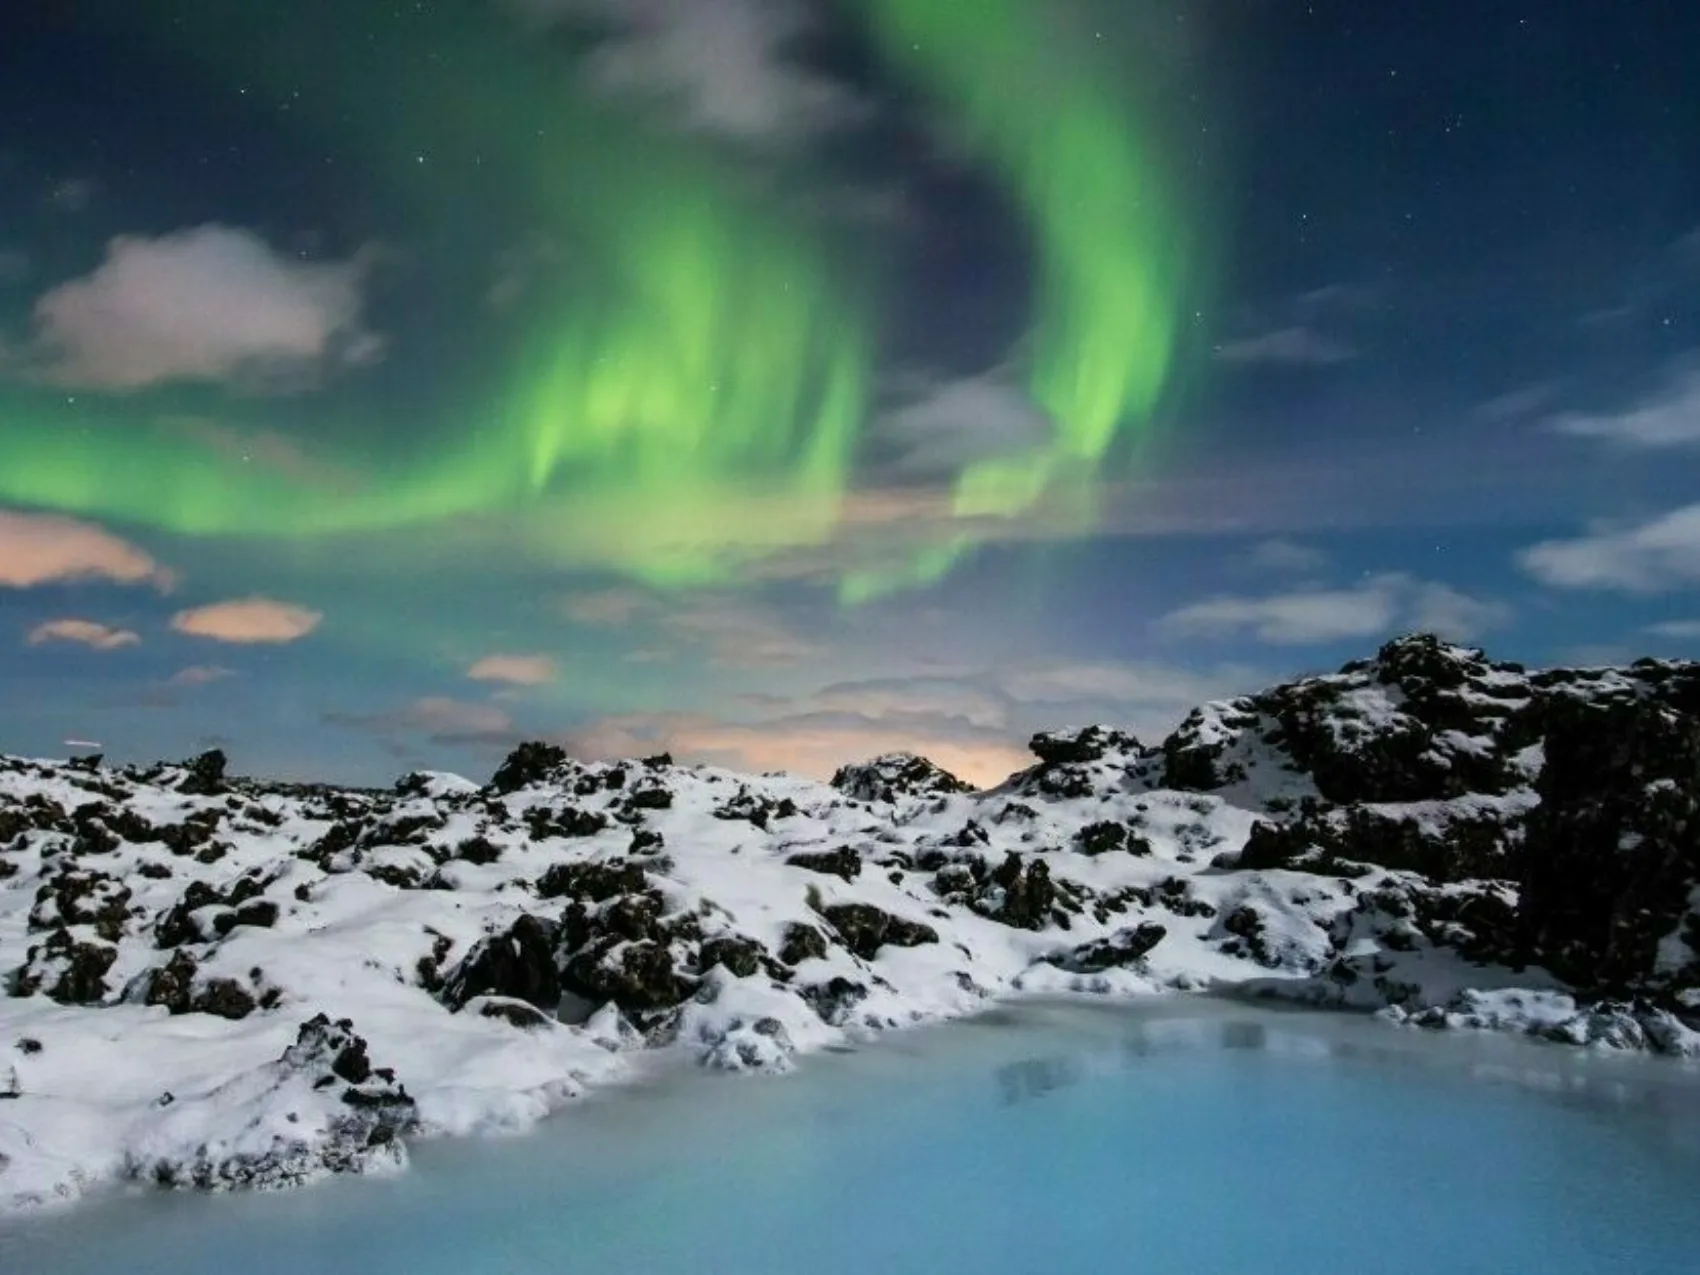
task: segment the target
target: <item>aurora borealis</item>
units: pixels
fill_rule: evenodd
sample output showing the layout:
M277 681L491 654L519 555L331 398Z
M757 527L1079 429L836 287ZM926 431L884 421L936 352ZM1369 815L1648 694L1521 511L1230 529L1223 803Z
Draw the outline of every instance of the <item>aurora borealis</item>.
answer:
M340 778L426 763L478 770L518 736L816 770L888 746L949 752L982 778L1020 760L1022 733L1062 719L1157 721L1303 659L1316 667L1401 627L1438 627L1465 638L1522 633L1520 616L1575 614L1528 640L1631 653L1693 632L1682 448L1690 447L1700 195L1687 160L1700 127L1677 60L1685 13L1649 15L1642 37L1589 17L1492 14L1443 0L1426 22L1321 3L1293 14L1221 0L162 0L79 0L0 12L0 349L0 620L19 640L0 692L31 750L76 737L146 757L230 737L240 763Z
M325 451L353 484L331 491L288 474L263 473L195 442L77 406L73 432L58 405L9 404L0 450L0 499L204 535L326 537L501 511L555 528L564 544L533 544L556 560L615 569L653 585L735 581L742 566L771 553L833 540L869 419L879 315L855 263L834 252L819 228L748 191L749 173L636 122L514 51L497 15L419 16L380 33L377 58L323 58L315 46L266 43L248 21L190 6L190 33L168 9L156 18L183 64L228 81L260 76L280 89L320 70L327 109L371 99L375 61L393 120L424 116L438 145L420 153L403 183L419 198L450 205L466 171L534 211L544 233L559 237L579 268L534 304L485 400L455 405L413 454L373 464L333 439ZM1183 246L1169 205L1176 197L1082 14L1006 0L972 8L930 0L885 0L868 8L871 40L963 125L972 154L1005 186L1038 258L1024 373L1052 435L1023 453L965 465L943 518L881 570L849 569L839 593L847 602L939 575L975 538L976 519L1021 515L1055 483L1067 480L1077 522L1089 527L1092 484L1120 434L1146 425L1162 394L1183 295ZM508 111L550 121L533 136L487 144ZM613 510L659 534L598 539ZM251 67L231 48L259 50L264 62ZM363 130L379 153L395 139Z

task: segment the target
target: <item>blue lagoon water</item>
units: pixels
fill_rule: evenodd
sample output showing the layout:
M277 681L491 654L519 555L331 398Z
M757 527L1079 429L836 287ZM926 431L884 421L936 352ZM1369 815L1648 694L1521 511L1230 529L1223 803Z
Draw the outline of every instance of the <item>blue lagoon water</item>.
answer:
M1606 1059L1499 1037L1431 1036L1366 1020L1188 1001L1117 1009L1043 1004L899 1037L861 1051L809 1059L798 1074L774 1080L676 1074L588 1099L529 1137L419 1145L411 1173L387 1180L339 1181L285 1195L213 1198L129 1193L54 1215L0 1224L0 1270L9 1275L203 1275L624 1273L875 1275L879 1273L1264 1272L1582 1273L1700 1271L1700 1074L1668 1062Z

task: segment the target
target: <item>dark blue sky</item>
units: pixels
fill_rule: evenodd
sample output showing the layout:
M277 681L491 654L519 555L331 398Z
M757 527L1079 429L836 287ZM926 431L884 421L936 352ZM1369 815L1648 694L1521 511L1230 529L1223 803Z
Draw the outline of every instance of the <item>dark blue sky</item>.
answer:
M1176 214L1172 352L1163 394L1078 484L998 522L964 524L950 488L985 458L1039 456L1063 430L1021 392L1050 236L1018 179L941 100L887 57L861 6L743 0L465 0L461 4L159 2L59 0L0 12L0 455L17 473L0 490L0 699L9 710L0 749L55 755L80 739L132 758L183 753L217 738L252 770L378 780L420 763L483 773L515 737L549 734L590 752L670 746L696 758L820 770L860 753L912 746L985 776L1016 760L1028 729L1093 717L1160 731L1193 701L1358 655L1394 632L1430 627L1531 663L1696 653L1700 642L1700 142L1700 9L1685 3L1058 3L1027 6L1067 39L1092 32L1114 51L1094 66ZM867 399L828 527L689 587L666 587L607 553L539 553L537 520L507 505L328 537L192 526L174 483L206 454L335 493L400 480L418 456L501 434L502 368L535 342L542 299L594 287L605 262L540 212L540 183L594 206L601 183L697 163L776 226L801 227L845 296L877 280ZM558 80L630 134L566 128L534 87ZM669 508L598 504L597 543L640 541ZM910 572L910 587L846 607L840 585L871 561ZM1018 130L1020 109L983 107Z

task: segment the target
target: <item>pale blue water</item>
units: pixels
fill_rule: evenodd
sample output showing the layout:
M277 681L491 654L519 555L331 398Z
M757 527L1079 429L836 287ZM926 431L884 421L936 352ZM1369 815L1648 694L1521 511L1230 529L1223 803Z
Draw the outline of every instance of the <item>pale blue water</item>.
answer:
M1700 1075L1671 1064L1590 1059L1571 1051L1494 1038L1425 1036L1368 1021L1189 1002L1130 1010L1036 1007L899 1038L869 1050L809 1060L800 1074L780 1080L687 1076L590 1100L528 1138L422 1146L408 1175L261 1198L117 1197L53 1218L0 1225L0 1270L9 1275L205 1275L623 1273L950 1273L1270 1272L1483 1273L1679 1272L1700 1270Z

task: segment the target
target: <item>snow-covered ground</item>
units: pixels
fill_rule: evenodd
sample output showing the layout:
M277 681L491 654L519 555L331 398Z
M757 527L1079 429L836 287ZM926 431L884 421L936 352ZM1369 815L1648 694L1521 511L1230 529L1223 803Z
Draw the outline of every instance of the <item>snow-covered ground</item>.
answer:
M845 771L834 784L651 762L580 763L528 745L485 787L447 775L410 775L392 793L298 789L223 779L219 759L143 771L47 761L0 760L0 970L11 994L0 998L0 1209L68 1200L98 1185L127 1179L214 1188L287 1185L335 1171L390 1171L406 1163L406 1137L522 1130L587 1088L628 1078L639 1050L686 1052L712 1067L756 1072L788 1069L800 1055L875 1032L972 1013L1020 994L1242 993L1369 1010L1421 1025L1513 1029L1581 1043L1700 1055L1700 1036L1665 1008L1588 1004L1542 967L1494 965L1482 949L1516 904L1515 884L1490 878L1448 882L1368 864L1249 867L1240 861L1255 822L1318 793L1288 753L1258 742L1245 704L1206 711L1186 738L1233 763L1212 793L1167 789L1164 752L1098 729L1034 741L1042 763L991 792L973 793L919 759L892 757ZM1443 838L1451 819L1521 820L1534 802L1526 786L1398 811ZM1397 710L1352 688L1349 722ZM1693 960L1672 937L1660 959ZM1449 756L1478 747L1455 731Z

